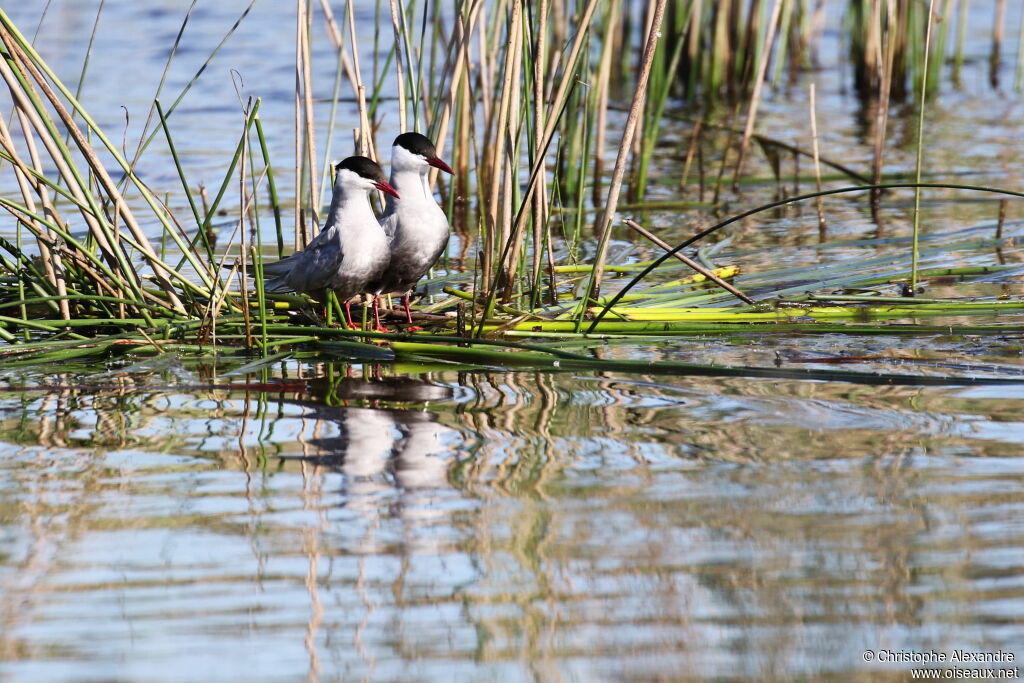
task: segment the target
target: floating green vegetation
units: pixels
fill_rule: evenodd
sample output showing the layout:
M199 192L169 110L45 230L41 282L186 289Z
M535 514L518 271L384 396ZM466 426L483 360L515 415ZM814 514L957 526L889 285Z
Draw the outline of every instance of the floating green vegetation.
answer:
M627 335L784 334L1003 334L1019 330L1024 300L1011 294L920 297L919 287L940 280L968 285L980 277L1020 274L1015 266L989 263L950 267L937 258L961 237L920 231L915 200L913 241L857 240L862 255L877 247L881 256L747 271L740 251L718 265L683 250L706 247L712 234L785 205L849 193L877 204L895 200L901 191L954 191L1020 198L1017 191L952 183L922 183L920 153L915 183L883 175L884 116L878 129L872 172L861 173L804 148L754 134L761 88L807 67L820 5L801 0L725 3L587 0L553 11L551 3L461 1L445 14L439 4L391 3L394 41L366 80L351 42L357 32L350 2L341 28L325 2L323 19L338 56L333 102L347 79L360 111L355 151L379 158L375 133L393 71L401 129L428 131L441 152L448 143L456 180L438 188L464 242L471 243L471 269L459 273L446 261L442 297L416 310L417 331L386 333L341 329L338 301L324 307L305 296L265 294L262 262L305 246L318 229L330 165L317 159L310 78L312 3L299 2L295 206L282 205L256 99L247 102L234 154L211 200L198 201L175 146L170 118L184 91L167 110L154 98L155 124L132 159L109 139L6 14L0 9L0 75L12 93L13 117L0 117L0 157L18 185L18 197L0 197L0 207L16 219L17 239L0 241L0 354L8 365L167 352L243 356L242 372L294 355L370 359L416 357L505 365L559 363L564 367L593 367L594 360L515 340L527 336L552 340ZM913 87L922 95L917 148L924 151L924 96L936 89L945 53L948 1L930 13L917 2L873 3L850 0L847 29L858 94L887 103ZM856 185L783 198L736 214L674 246L633 220L619 221L617 211L657 212L696 206L721 209L720 194L751 180L743 161L759 149L781 185L781 155L811 157L820 188L822 162ZM683 117L668 104L692 104L680 193L698 175L700 188L677 202L645 201L649 170L663 120ZM134 170L140 154L160 138L174 161L190 215L175 215ZM624 224L662 254L650 261L609 263L611 235ZM214 236L214 222L233 188L241 188L241 205L229 235ZM517 352L459 346L471 338ZM829 240L823 231L819 253L854 244ZM717 169L705 168L705 152L721 160ZM1002 233L969 239L1002 244ZM626 118L613 127L608 113L617 108ZM604 165L608 148L618 149L613 167ZM965 315L993 318L981 324L965 323ZM623 286L613 287L619 274L633 277ZM284 234L290 207L294 234Z

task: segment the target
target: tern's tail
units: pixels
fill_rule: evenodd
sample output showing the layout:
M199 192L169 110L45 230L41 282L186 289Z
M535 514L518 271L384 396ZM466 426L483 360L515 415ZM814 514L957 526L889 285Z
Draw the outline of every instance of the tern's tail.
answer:
M288 276L296 263L295 254L290 256L273 262L268 262L263 264L264 285L264 290L268 292L284 292L295 291L286 282Z

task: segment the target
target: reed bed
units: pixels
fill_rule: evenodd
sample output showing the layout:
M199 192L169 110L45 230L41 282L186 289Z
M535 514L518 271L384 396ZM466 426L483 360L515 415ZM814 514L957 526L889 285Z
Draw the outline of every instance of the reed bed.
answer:
M458 0L449 7L412 0L378 0L372 60L353 48L358 33L351 1L337 15L327 1L296 0L295 160L271 160L257 100L247 101L233 157L212 197L196 197L175 146L171 108L154 99L154 125L130 160L107 136L15 24L0 10L0 74L12 94L13 116L0 118L0 159L15 179L19 194L0 201L28 241L0 243L0 352L9 365L126 353L213 353L258 356L251 368L301 350L372 358L376 342L424 356L413 340L449 345L470 336L536 354L551 350L521 348L516 336L614 335L829 332L876 334L934 333L937 326L915 322L928 316L1004 315L1024 309L1020 298L920 300L917 286L943 269L927 267L936 240L916 228L903 258L886 264L830 264L827 276L811 267L746 274L734 263L705 267L682 252L741 219L796 202L816 200L824 245L828 196L858 193L879 204L903 190L953 190L1024 198L1015 190L921 181L927 162L924 118L929 97L943 87L955 87L964 41L950 42L950 25L961 31L966 20L953 1L848 0L844 30L855 93L877 114L872 169L851 169L813 146L774 140L755 132L764 89L789 89L813 63L825 5L812 0L678 1L582 0ZM335 328L335 306L320 313L307 297L265 294L261 264L308 244L322 220L332 152L346 147L341 130L354 130L352 151L380 158L389 147L377 138L383 117L397 114L402 129L424 131L457 173L438 190L470 257L467 267L429 282L443 293L416 310L425 334L384 334ZM610 236L627 225L616 212L700 206L717 209L725 192L742 197L752 156L761 156L782 187L781 158L813 158L818 192L783 198L734 215L678 245L664 244L651 227L632 220L634 237L662 252L651 262L609 263ZM918 162L916 182L887 182L884 153L889 108L918 94ZM649 202L650 167L666 121L690 121L677 203ZM176 216L159 198L170 188L151 188L133 169L153 141L163 142L175 163L190 211ZM318 150L314 100L324 87L313 81L312 47L320 30L337 53L326 149ZM243 203L229 232L213 238L214 222L229 190L238 189ZM295 203L283 206L277 184L292 162ZM833 295L873 283L895 283L884 296ZM354 98L356 118L341 125L338 101ZM977 334L1006 332L1006 324L961 325ZM980 265L954 276L992 275L999 267ZM626 286L612 287L610 275L633 274ZM996 67L1006 46L993 34ZM683 256L684 265L666 266L672 256ZM820 164L839 172L823 177Z

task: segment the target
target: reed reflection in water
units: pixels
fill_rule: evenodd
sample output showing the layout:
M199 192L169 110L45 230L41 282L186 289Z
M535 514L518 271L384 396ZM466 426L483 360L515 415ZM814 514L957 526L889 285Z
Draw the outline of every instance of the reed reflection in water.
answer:
M256 677L262 680L437 677L576 679L726 676L755 678L905 675L898 665L870 669L858 657L867 648L1011 650L1022 642L1024 604L1021 394L1010 388L933 389L710 378L578 377L564 374L440 372L406 377L389 370L318 366L288 366L277 376L224 387L201 371L134 368L54 393L0 393L0 668L16 678L181 680L201 671L213 679ZM6 384L71 382L70 377L8 376Z

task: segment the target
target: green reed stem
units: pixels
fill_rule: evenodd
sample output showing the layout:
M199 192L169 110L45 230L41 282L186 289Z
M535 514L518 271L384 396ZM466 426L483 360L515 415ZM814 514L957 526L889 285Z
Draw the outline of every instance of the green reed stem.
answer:
M1024 90L1024 12L1022 12L1018 31L1017 56L1015 71L1015 89L1018 93Z
M436 358L486 365L498 363L502 366L515 365L533 366L565 371L590 370L600 372L615 372L666 375L734 377L756 377L792 380L820 380L881 385L922 385L935 386L989 384L1024 384L1024 376L1012 378L1000 377L964 377L913 375L804 368L769 368L711 365L670 361L656 361L607 360L578 356L553 358L554 350L543 347L537 352L497 353L471 347L408 343L393 343L397 356Z
M747 217L782 206L820 197L879 189L909 189L918 188L951 189L999 194L1020 198L1024 198L1024 192L977 186L955 184L923 183L887 183L889 184L868 185L831 189L788 198L761 205L731 217L695 234L671 250L658 257L632 279L605 305L588 327L587 333L591 333L602 319L619 300L651 272L679 251L713 233Z
M935 0L929 0L926 22L926 32L923 61L923 76L921 80L920 106L918 118L915 182L919 186L915 188L913 218L913 234L911 276L910 291L915 294L917 289L919 252L921 179L922 175L924 144L924 127L926 103L928 90L928 69L930 54L930 48L933 22L932 18Z
M166 121L166 116L158 99L153 101L158 115L161 128L164 131L169 150L179 176L184 191L195 220L197 227L202 225L202 221L184 172L182 165Z
M332 161L331 153L336 123L336 115L340 94L345 53L344 46L339 46L332 92L330 114L329 113L323 167L316 210L324 204L324 195L330 184Z
M633 199L638 202L643 200L646 194L647 173L657 142L660 125L673 83L682 56L685 41L679 40L674 49L666 71L662 69L652 72L650 89L651 93L646 106L646 122L643 128L642 152L635 185L636 189ZM684 23L688 21L692 5L688 5L684 17ZM667 49L667 43L661 43L658 48L659 53Z
M143 252L168 295L174 298L173 289L166 278L171 275L185 282L186 279L179 269L173 269L160 261L144 236L93 149L77 129L66 110L45 80L48 80L81 118L131 180L155 216L169 233L188 258L205 287L212 288L212 282L200 263L181 241L159 204L146 185L137 176L118 148L109 139L31 45L27 42L7 15L0 8L0 22L25 54L28 61L42 73L37 81L55 109L61 114L65 124L76 135L76 142L82 155L86 157L90 167L102 181L105 190L119 207L122 218L139 241L145 248ZM117 259L123 260L118 249L114 249ZM134 272L124 265L120 265L125 272ZM68 158L69 165L74 173L74 163ZM86 192L86 196L92 204L91 192ZM116 244L116 236L111 234L112 244ZM89 188L83 182L82 188Z
M105 0L100 0L84 55L76 87L75 94L76 99L80 98L83 87L85 83L88 70L101 16L105 5ZM69 143L70 132L65 139L65 144Z
M247 115L243 126L243 130L237 145L217 194L199 228L199 234L190 246L194 246L198 240L202 241L208 253L209 265L213 265L216 261L208 234L213 219L216 215L218 208L228 189L233 183L233 175L245 147L246 139L253 125L260 106L261 100L257 98ZM180 269L184 262L184 257L178 264L177 268ZM191 254L191 249L184 255L187 256Z
M92 250L88 248L61 227L30 211L26 208L10 200L0 197L0 206L4 207L31 218L35 222L48 229L74 248L77 252L111 282L125 285L125 280L114 273L104 260L100 259ZM136 298L131 300L133 306L142 303L145 298L141 286L131 287ZM31 223L25 223L26 227L39 237L45 236L43 232L37 232ZM176 315L171 310L167 309L168 314ZM139 310L145 310L144 306Z
M276 187L272 165L265 136L260 117L255 113L254 123L260 146L263 162L265 166L270 200L274 216L278 251L278 258L284 258L284 242L280 203Z

